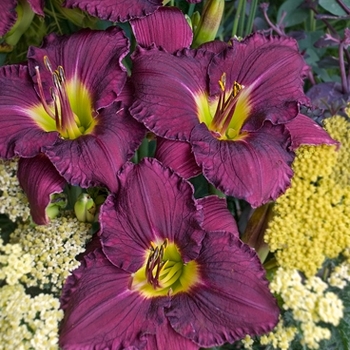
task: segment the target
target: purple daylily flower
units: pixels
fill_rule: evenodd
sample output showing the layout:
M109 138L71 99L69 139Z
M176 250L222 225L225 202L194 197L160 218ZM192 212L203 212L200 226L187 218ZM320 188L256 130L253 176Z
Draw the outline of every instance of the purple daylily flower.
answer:
M128 348L155 350L160 349L195 349L219 345L243 338L246 334L257 335L271 330L278 320L279 308L269 290L264 271L254 250L240 241L235 221L226 206L226 201L215 196L194 200L192 185L154 159L145 158L137 165L127 164L119 174L120 187L117 193L109 196L101 209L100 220L101 226L100 239L102 248L94 241L93 246L85 256L80 267L68 278L62 296L62 308L66 311L60 334L60 344L63 349L100 349L110 348L116 350Z
M189 47L191 45L193 38L193 33L183 13L180 9L173 7L160 7L153 15L137 19L131 20L130 24L138 44L145 47L155 44L162 47L169 52L174 52L185 47Z
M163 0L65 0L62 6L69 8L78 8L88 13L92 16L94 16L104 20L108 20L114 22L124 22L139 18L143 18L156 12L163 4ZM197 3L202 0L186 0L190 3Z
M308 100L303 91L303 78L307 69L294 40L286 37L266 37L258 32L241 41L235 40L224 48L220 45L208 44L197 50L184 49L173 53L155 47L139 48L133 56L133 73L132 78L135 88L135 100L130 110L132 115L158 136L170 140L189 143L196 161L208 181L226 194L247 200L254 208L275 199L284 192L289 185L293 173L290 166L294 158L294 136L306 144L335 143L323 130L310 120L308 121L299 114L299 104L308 104ZM296 119L301 127L289 129L287 125ZM298 135L293 133L298 128ZM304 123L307 127L304 134Z
M70 36L58 37L54 35L49 35L41 48L29 47L28 64L0 67L0 157L6 159L14 157L31 158L43 153L52 163L59 173L68 183L83 187L104 186L112 191L117 188L116 174L124 163L131 158L145 135L145 128L129 116L124 103L129 97L122 92L127 79L127 72L121 62L129 50L129 43L121 29L115 27L104 31L84 30ZM39 168L41 162L35 162ZM43 163L43 172L46 167Z
M11 28L15 23L17 19L17 14L15 10L18 3L18 0L1 0L0 5L0 37L6 34ZM44 16L43 7L44 7L43 0L26 0L31 8L33 12L39 15Z
M108 20L114 22L125 22L135 18L143 17L154 13L162 4L162 0L101 0L65 0L62 6L69 8L78 8L88 13L92 16L94 16L104 20Z

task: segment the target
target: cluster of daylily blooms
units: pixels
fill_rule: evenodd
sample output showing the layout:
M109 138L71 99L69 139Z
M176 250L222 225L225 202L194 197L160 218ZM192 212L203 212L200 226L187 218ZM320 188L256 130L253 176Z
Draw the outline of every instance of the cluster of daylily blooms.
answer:
M81 258L81 266L66 280L61 299L61 306L65 313L60 332L60 346L64 349L195 349L215 346L271 331L278 322L279 308L269 289L264 270L254 250L240 240L236 224L223 199L216 196L194 199L194 189L188 180L200 174L215 188L226 195L245 200L254 207L273 201L286 191L293 175L291 164L300 145L336 144L321 127L300 112L300 106L309 104L302 87L307 68L294 39L255 33L242 40L234 38L229 42L209 41L193 49L191 28L180 10L170 7L161 7L161 1L129 1L126 7L88 0L66 0L66 7L78 7L94 16L114 21L129 21L137 44L130 57L130 43L121 27L113 26L101 31L86 29L68 36L48 35L40 48L29 47L26 63L0 67L0 157L4 159L19 158L18 179L28 197L33 221L40 226L50 221L46 209L56 194L62 192L67 184L83 188L104 187L110 192L99 210L100 229ZM130 161L146 136L156 138L155 158L147 157L136 164ZM27 1L35 13L42 14L42 1ZM132 61L131 75L127 74L126 57ZM0 12L5 13L6 1L0 5ZM10 28L7 24L0 33L4 34Z

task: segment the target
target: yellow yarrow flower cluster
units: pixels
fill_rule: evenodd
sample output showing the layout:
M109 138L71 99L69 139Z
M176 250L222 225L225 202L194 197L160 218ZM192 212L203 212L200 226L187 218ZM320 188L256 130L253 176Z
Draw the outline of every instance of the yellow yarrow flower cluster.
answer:
M60 304L59 299L47 294L40 294L34 297L26 294L23 286L19 284L14 285L6 285L0 288L0 350L23 350L27 349L34 350L51 350L58 349L58 333L59 323L63 317L63 311L59 309Z
M340 289L344 289L345 286L350 283L350 262L346 261L343 262L343 263L338 266L336 266L329 277L327 282L332 286Z
M287 269L279 267L276 272L273 279L270 284L270 290L280 296L283 302L283 309L292 311L293 318L298 324L302 333L301 344L306 346L310 349L318 349L320 341L331 338L331 333L329 329L321 326L319 323L327 323L336 326L338 325L343 316L343 303L335 293L328 291L328 284L323 281L320 277L312 276L304 281L297 270ZM296 328L285 328L282 320L274 331L261 339L261 344L272 344L275 348L288 349L290 343L296 334Z
M260 337L260 344L263 345L271 345L276 349L286 350L290 349L290 345L294 338L297 333L297 328L292 326L293 327L285 327L283 323L283 320L280 318L279 322L273 331L267 334Z
M36 226L29 224L19 224L17 229L11 234L10 239L11 243L15 243L20 245L24 251L32 256L33 262L30 273L23 276L20 280L28 287L34 286L45 289L45 285L50 284L50 292L56 292L60 291L65 280L72 270L76 269L80 264L75 258L78 254L84 252L86 243L91 237L91 224L79 222L72 213L66 213L66 216L52 219L48 225L42 226Z
M23 252L22 247L18 244L8 244L4 245L3 241L0 237L0 280L6 281L7 285L13 285L17 284L21 278L32 270L33 260L31 255Z
M322 265L326 258L335 258L350 245L350 124L344 117L336 116L327 120L325 126L330 135L341 143L340 149L337 151L335 146L303 146L298 149L296 158L293 164L295 174L292 180L291 188L287 190L285 194L278 199L274 207L274 218L269 224L264 240L269 244L270 250L274 251L279 265L289 269L297 269L303 272L308 277L315 275Z
M30 211L27 198L25 194L21 188L18 182L17 175L17 160L11 160L5 161L0 159L0 213L9 215L10 220L15 221L20 218L24 221L28 219L30 215Z
M254 343L254 340L249 336L251 335L246 335L241 341L244 347L244 349L248 349L249 350L253 349L252 347Z

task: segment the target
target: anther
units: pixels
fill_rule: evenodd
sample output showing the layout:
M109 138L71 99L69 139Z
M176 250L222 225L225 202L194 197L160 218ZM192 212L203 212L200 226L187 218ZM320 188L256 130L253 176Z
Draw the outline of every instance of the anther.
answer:
M48 71L52 74L53 72L52 66L48 57L49 56L44 56L44 59L43 57L44 64Z
M60 89L61 87L61 83L60 78L57 72L58 71L54 71L52 77L54 85L57 89Z
M61 82L65 82L65 75L64 70L62 66L58 66L57 70L58 72L59 77Z
M233 92L232 90L233 97L237 96L238 94L245 86L240 84L239 83L235 81L233 85Z
M218 82L222 91L224 92L226 87L226 73L224 72L221 76L220 80Z

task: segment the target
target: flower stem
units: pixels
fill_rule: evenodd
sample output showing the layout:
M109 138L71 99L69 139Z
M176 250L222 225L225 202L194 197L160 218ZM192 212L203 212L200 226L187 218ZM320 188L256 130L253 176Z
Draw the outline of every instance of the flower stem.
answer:
M345 71L344 58L344 42L342 41L339 46L339 59L340 71L342 87L342 92L346 95L349 91L347 79Z
M189 8L187 14L190 18L191 17L194 11L195 5L197 4L191 3L190 2Z
M244 0L239 0L239 1L236 12L234 19L232 33L232 37L235 37L237 35L237 31L238 25L240 18L242 10L242 8Z
M243 3L242 6L240 20L239 19L238 35L239 37L243 37L244 33L245 14L246 12L246 0L243 0L242 3Z
M254 20L256 13L258 0L252 0L250 7L249 15L245 33L246 36L250 34L252 32Z

